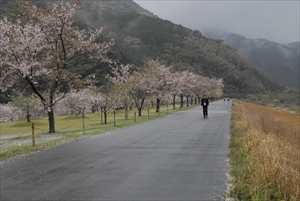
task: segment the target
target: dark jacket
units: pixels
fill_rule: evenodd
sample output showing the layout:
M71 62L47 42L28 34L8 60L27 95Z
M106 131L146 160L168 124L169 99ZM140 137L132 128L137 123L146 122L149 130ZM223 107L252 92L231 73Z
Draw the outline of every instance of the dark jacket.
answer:
M201 101L201 106L208 106L209 105L209 101L208 98L202 98Z

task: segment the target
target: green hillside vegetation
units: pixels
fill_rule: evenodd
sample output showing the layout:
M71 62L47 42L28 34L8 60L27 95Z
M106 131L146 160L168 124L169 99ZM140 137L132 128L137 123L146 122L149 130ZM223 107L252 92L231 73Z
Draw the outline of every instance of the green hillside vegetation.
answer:
M285 68L281 66L276 65L264 64L258 64L252 66L257 69L260 72L266 75L267 76L272 78L276 80L281 84L285 86L286 86L300 90L299 79L299 73L298 73L293 70L289 68Z
M299 90L300 89L299 80L299 46L300 42L295 42L287 44L281 44L266 40L267 39L250 39L240 35L226 32L218 31L205 31L204 35L211 38L224 40L227 44L234 48L248 59L252 66L260 72L272 79L276 79L280 84Z
M205 37L198 31L194 31L166 20L163 20L150 14L144 15L139 11L132 10L129 12L123 10L120 5L119 10L114 7L114 11L107 5L111 2L104 1L107 7L98 13L95 8L94 12L87 11L85 5L78 14L81 23L84 25L88 24L93 27L105 26L104 36L116 39L116 45L113 47L112 56L119 61L123 63L132 63L137 66L142 65L143 59L148 58L159 59L163 64L172 65L175 70L189 70L204 76L220 78L224 77L225 87L224 92L226 96L243 98L250 94L258 98L263 96L258 94L271 94L268 96L278 100L282 103L297 103L297 92L292 90L288 95L284 91L284 87L279 85L276 81L270 80L267 76L260 74L257 70L253 69L247 59L232 48L220 40L215 40ZM99 4L104 4L100 1Z
M94 27L105 26L105 36L115 38L116 44L113 50L113 56L122 63L132 63L138 66L142 64L145 58L151 58L158 59L164 64L171 65L177 70L188 70L209 77L224 78L225 86L225 94L229 96L233 96L237 97L249 94L265 93L284 89L277 83L270 80L253 69L246 59L238 53L232 48L221 41L210 39L204 36L198 31L193 31L180 25L176 25L166 20L163 20L154 16L143 15L133 10L129 12L123 10L123 12L117 12L118 9L113 9L109 8L102 9L101 13L96 10L90 10L85 6L78 15L79 19L83 19L82 23L90 25ZM83 5L90 4L87 2Z
M298 99L296 92L289 93L291 97L287 100L284 92L285 88L276 82L261 74L251 66L247 59L221 40L215 40L205 37L198 31L194 31L166 20L161 19L129 0L130 1L84 1L81 8L77 14L78 21L77 26L86 27L90 26L96 28L104 25L105 29L100 40L115 39L115 44L109 54L110 57L123 64L134 64L136 68L141 67L147 58L153 59L157 59L163 64L170 65L177 70L189 70L195 73L212 78L224 78L224 95L239 98L246 98L250 95L257 97L262 94L268 94L278 100L282 103L296 104ZM78 72L85 76L91 73L96 73L100 85L103 81L103 77L109 72L108 66L93 60L86 60L73 67L74 71ZM41 6L43 2L48 3L52 1L38 1Z

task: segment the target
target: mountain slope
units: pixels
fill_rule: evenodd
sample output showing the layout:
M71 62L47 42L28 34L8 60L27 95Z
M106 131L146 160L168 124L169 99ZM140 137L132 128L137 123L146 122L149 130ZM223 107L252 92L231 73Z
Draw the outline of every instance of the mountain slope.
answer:
M132 63L138 66L142 65L145 58L159 59L162 63L173 66L178 70L190 70L201 75L218 78L223 77L225 82L225 94L237 97L249 94L265 93L282 89L277 83L260 74L252 68L249 62L234 49L221 41L210 39L204 36L198 31L193 31L180 25L176 25L169 21L160 19L142 8L132 1L126 1L85 1L80 11L77 16L82 23L94 27L105 26L104 36L115 38L116 44L112 52L112 56L123 63ZM126 2L126 7L122 6L124 2Z
M131 0L115 1L101 0L103 1L83 1L82 7L77 13L78 25L84 27L90 26L95 27L106 26L101 40L105 40L111 38L115 38L115 45L109 55L111 57L120 62L125 64L130 63L136 65L137 68L143 65L143 60L147 58L158 59L162 64L171 65L177 70L189 70L204 76L220 78L224 78L225 89L224 90L225 95L233 97L244 97L250 94L261 94L275 92L279 92L285 89L276 82L269 79L252 68L248 60L227 44L220 40L215 40L205 37L198 31L194 31L166 20L163 20L142 8ZM83 61L80 67L75 69L85 76L89 73L96 72L103 75L108 71L97 69L103 69L103 64L99 64L94 61Z
M227 44L234 48L243 55L248 58L253 67L262 73L284 85L295 88L299 90L299 48L300 42L296 42L287 44L280 44L270 41L263 39L249 39L241 35L220 31L205 31L204 35L211 38L224 40Z

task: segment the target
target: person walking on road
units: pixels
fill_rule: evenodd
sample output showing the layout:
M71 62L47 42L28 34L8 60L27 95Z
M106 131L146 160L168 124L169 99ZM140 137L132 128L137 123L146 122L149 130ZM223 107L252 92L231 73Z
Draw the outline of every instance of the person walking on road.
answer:
M202 100L201 98L201 105L203 108L203 112L204 118L207 117L208 117L208 109L209 101L207 97L206 96L203 96Z

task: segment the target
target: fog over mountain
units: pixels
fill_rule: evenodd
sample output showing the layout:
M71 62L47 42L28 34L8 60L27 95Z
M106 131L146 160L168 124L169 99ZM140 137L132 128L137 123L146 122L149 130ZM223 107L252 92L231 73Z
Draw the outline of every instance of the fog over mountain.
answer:
M253 67L271 78L276 79L280 83L287 86L295 88L299 90L299 56L300 58L299 47L300 43L298 42L291 43L285 44L281 44L271 41L264 39L250 39L238 34L231 33L223 31L212 30L201 32L206 36L215 39L220 39L225 41L229 45L234 48L243 55L248 58Z
M264 38L268 40L283 44L300 41L299 36L299 26L300 22L299 9L300 4L298 0L289 0L285 1L281 0L277 1L265 1L261 0L249 1L240 0L236 1L205 1L199 0L187 1L183 0L179 1L163 0L157 0L153 1L147 0L135 0L136 3L163 19L169 20L176 24L180 24L186 27L203 32L204 31L212 29L217 29L239 34L251 39L260 38Z
M199 32L210 38L224 40L227 44L236 49L243 55L248 58L253 67L270 78L277 80L280 84L294 88L299 89L299 42L297 42L286 44L281 44L264 39L249 39L244 36L223 31L217 31L218 29L211 31L206 31L209 29L205 29ZM95 11L93 15L88 15L78 12L82 21L91 26L95 27L105 25L103 26L111 27L107 20L102 20L105 18L106 12L123 12L136 11L143 15L160 18L149 10L146 10L140 6L147 2L122 0L124 1L91 1L87 4L85 2L85 8L86 6ZM123 32L127 32L127 30L134 28L135 24L139 23L140 17L137 17L135 21L131 19L129 23L121 25ZM173 6L179 3L179 2L172 2L172 4L167 4ZM180 1L180 5L186 5L181 2Z
M227 44L236 49L243 55L248 58L252 66L260 72L266 75L272 79L276 79L279 83L299 90L299 23L299 1L165 1L161 0L153 1L135 0L135 2L161 18L169 20L176 24L181 24L194 30L198 30L206 36L210 38L224 40Z

